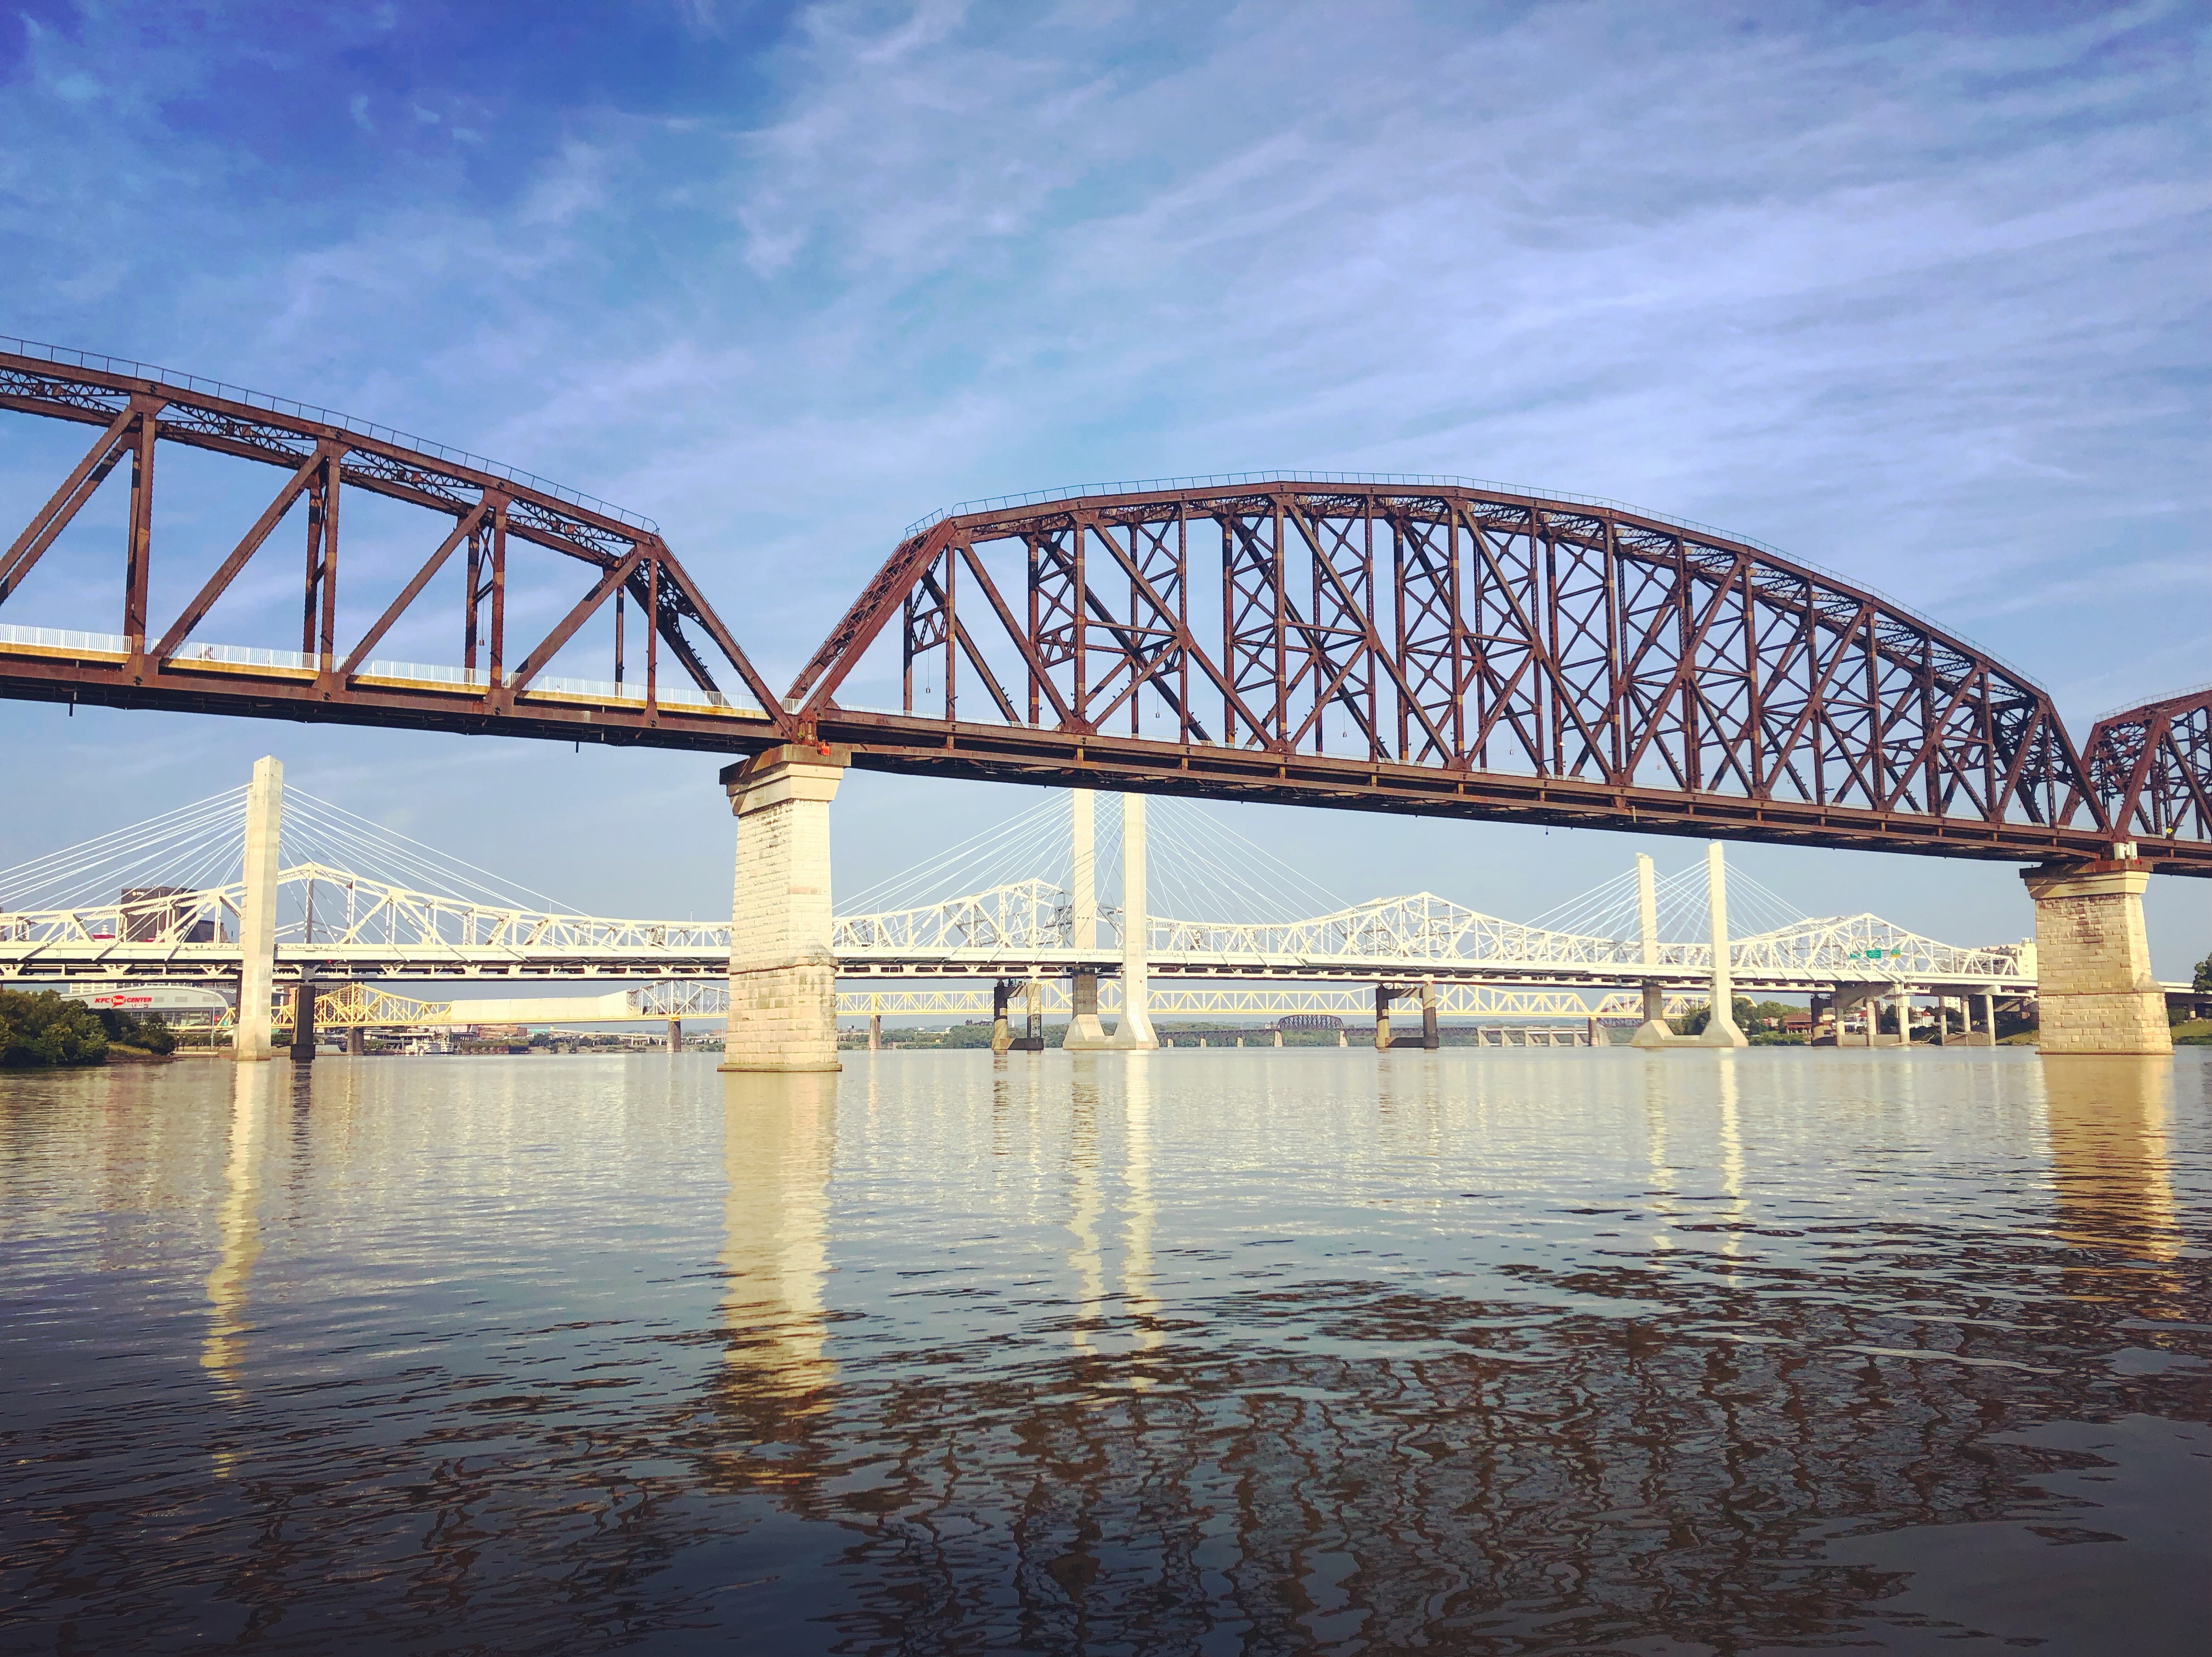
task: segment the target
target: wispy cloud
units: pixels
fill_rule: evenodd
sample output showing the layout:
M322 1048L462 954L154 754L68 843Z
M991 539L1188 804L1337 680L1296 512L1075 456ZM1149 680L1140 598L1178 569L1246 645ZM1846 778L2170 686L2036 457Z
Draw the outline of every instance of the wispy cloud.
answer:
M0 209L18 330L137 354L343 407L503 458L653 514L773 671L795 666L910 518L949 501L1066 482L1273 466L1463 473L1620 497L1778 543L1933 612L2057 685L2075 715L2194 676L2212 585L2207 548L2205 25L2197 8L2045 9L1275 3L1202 8L929 3L675 7L645 35L562 45L493 15L513 54L432 52L405 11L272 84L318 76L330 115L291 105L292 150L256 124L235 42L91 18L80 39L40 34L0 101Z

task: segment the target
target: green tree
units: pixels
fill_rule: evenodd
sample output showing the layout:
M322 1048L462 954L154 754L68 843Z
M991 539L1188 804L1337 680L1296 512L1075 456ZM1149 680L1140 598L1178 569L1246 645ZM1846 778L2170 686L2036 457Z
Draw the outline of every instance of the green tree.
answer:
M1671 1022L1675 1032L1680 1035L1694 1035L1702 1034L1711 1023L1711 1009L1709 1003L1693 1007L1687 1014ZM1747 998L1736 997L1732 998L1732 1016L1739 1029L1747 1033L1758 1020L1758 1010Z
M152 1016L139 1016L118 1010L101 1010L95 1014L109 1043L137 1048L159 1055L167 1055L174 1050L175 1037L164 1021Z
M2192 987L2197 993L2212 993L2212 953L2209 955L2196 966Z
M100 1020L87 1006L52 992L28 993L0 990L0 1064L11 1067L43 1067L103 1064L107 1057L108 1036Z

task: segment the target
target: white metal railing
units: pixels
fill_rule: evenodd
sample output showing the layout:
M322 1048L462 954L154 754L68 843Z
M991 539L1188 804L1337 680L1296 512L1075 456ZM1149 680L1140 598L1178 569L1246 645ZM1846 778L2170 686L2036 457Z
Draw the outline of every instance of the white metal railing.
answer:
M207 643L186 643L168 659L175 665L201 664L244 666L312 674L318 669L318 657L296 652Z
M241 667L312 676L319 667L319 657L299 652L191 641L181 646L169 660L181 666ZM125 635L0 623L0 650L16 649L126 659L130 642ZM480 693L490 686L489 673L482 670L379 659L363 664L356 679L402 684L432 685ZM521 692L522 696L566 696L590 701L643 707L644 685L539 675ZM767 718L756 705L686 683L662 683L654 698L660 706L726 713L742 717Z
M125 635L0 623L0 650L11 646L34 650L110 655L121 658L128 655L129 640Z
M375 659L364 664L356 675L356 678L452 685L480 691L489 688L489 677L485 671Z
M642 707L647 698L643 683L634 680L619 683L540 675L532 680L520 694L526 700L533 696L565 696L599 702L612 702ZM689 683L671 683L664 680L657 685L654 699L657 704L728 713L747 717L767 718L764 712L749 701L734 701L720 691L708 691Z

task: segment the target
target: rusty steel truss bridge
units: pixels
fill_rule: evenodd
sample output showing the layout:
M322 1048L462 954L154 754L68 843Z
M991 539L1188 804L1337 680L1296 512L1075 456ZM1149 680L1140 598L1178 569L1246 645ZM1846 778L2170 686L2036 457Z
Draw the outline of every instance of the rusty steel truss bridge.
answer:
M860 767L907 773L2028 862L2100 859L2126 841L2154 871L2212 876L2212 689L2108 715L2078 745L2038 684L1896 602L1754 543L1607 502L1452 479L1282 474L1105 487L972 505L912 526L784 695L777 695L651 521L488 461L321 410L107 357L0 340L0 413L88 429L92 440L42 495L20 501L0 567L0 696L751 755L785 743L839 748ZM231 541L198 548L156 512L157 463L181 448L264 469L277 483ZM421 561L356 637L338 632L347 501L367 495L421 510ZM100 554L106 598L72 598L58 627L11 619L86 503L113 477L128 494L122 542ZM297 640L210 639L208 620L283 530L302 580ZM447 660L397 660L385 646L395 628L449 601ZM514 630L519 582L558 617L541 632ZM612 611L611 677L585 677L581 639L603 640ZM155 586L190 596L156 615Z

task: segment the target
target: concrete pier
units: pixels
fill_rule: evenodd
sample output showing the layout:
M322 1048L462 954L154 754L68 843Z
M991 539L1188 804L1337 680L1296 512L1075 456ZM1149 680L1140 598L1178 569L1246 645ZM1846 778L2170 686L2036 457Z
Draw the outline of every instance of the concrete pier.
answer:
M295 1063L311 1063L314 1059L317 1042L314 1005L319 986L312 979L303 978L292 990L293 1025L289 1056Z
M243 882L240 927L242 966L240 976L234 1057L240 1062L264 1061L273 1057L270 1008L272 993L283 779L282 762L266 756L254 764L246 805Z
M2141 897L2149 879L2128 844L2113 858L2075 865L2046 865L2021 874L2034 902L2039 1029L2038 1049L2048 1055L2166 1054L2173 1051L2164 997L2151 971Z
M850 756L846 750L790 744L775 747L721 774L738 823L727 1029L723 1071L810 1071L838 1070L836 1023L836 961L832 948L830 809Z
M1098 976L1095 971L1079 970L1073 975L1071 987L1072 1010L1071 1023L1063 1033L1061 1046L1066 1050L1104 1050L1115 1045L1103 1029L1098 1010Z

